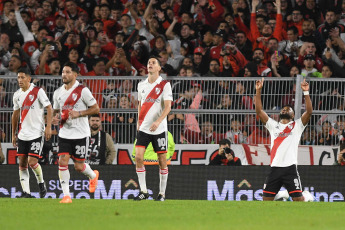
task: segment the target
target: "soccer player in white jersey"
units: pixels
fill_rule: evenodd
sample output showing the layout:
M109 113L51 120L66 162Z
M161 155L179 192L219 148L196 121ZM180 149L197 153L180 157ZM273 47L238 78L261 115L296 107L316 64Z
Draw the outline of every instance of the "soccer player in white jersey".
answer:
M287 105L282 108L280 113L279 122L276 121L269 117L262 109L261 92L263 86L264 78L261 80L256 81L256 94L255 109L258 116L270 133L271 139L271 166L270 171L266 179L263 190L263 201L273 201L280 188L284 185L293 201L312 201L313 199L310 193L306 191L302 192L302 187L297 169L297 162L298 146L303 132L312 115L312 105L309 93L309 84L304 80L301 85L305 99L306 110L299 119L294 120L294 111L292 107Z
M42 169L37 160L41 157L44 140L44 135L47 141L51 138L52 106L44 90L31 83L31 76L27 69L23 68L18 70L17 78L20 89L15 92L13 98L12 130L12 142L14 147L17 147L17 153L19 161L19 176L23 192L22 197L31 199L28 164L33 171L36 177L40 192L40 197L43 198L47 192L45 183L43 177ZM47 111L47 124L45 128L44 111L45 107ZM19 120L20 118L20 125L17 137L16 132Z
M138 117L139 117L137 125L138 132L136 145L135 149L136 153L135 159L136 165L136 170L138 177L140 188L139 195L133 199L138 201L149 198L149 196L146 185L146 173L143 161L145 151L150 142L151 142L155 152L157 153L159 163L160 189L156 201L164 201L168 175L168 169L166 159L166 155L168 147L167 132L167 120L166 118L171 109L171 104L173 99L171 87L170 83L163 79L159 74L161 67L159 60L156 58L149 58L147 66L149 76L138 84Z
M71 62L69 62L64 65L62 72L62 80L64 84L54 92L53 98L54 102L53 106L54 110L53 124L58 124L60 121L60 126L58 143L59 149L59 177L64 196L60 203L72 203L69 187L70 173L69 174L68 163L71 156L74 161L74 166L75 170L84 174L90 179L89 188L89 192L93 193L97 186L99 174L98 170L92 170L88 164L84 163L86 154L88 150L90 134L90 130L88 122L88 115L99 114L99 108L94 97L88 88L79 83L76 79L79 72L78 66Z

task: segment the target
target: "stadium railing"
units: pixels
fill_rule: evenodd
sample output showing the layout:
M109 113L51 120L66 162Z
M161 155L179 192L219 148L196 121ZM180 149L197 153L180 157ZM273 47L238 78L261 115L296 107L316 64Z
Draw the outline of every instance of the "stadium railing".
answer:
M174 101L171 113L176 115L169 116L169 130L173 135L176 143L194 143L198 141L202 143L207 143L207 137L198 134L215 131L221 137L231 138L234 143L241 143L258 144L269 138L262 123L256 118L254 109L255 81L262 78L224 77L168 77L172 87ZM137 111L136 107L137 97L137 84L145 77L131 76L120 77L110 76L84 77L77 78L81 83L88 86L100 105L104 130L112 135L116 143L133 143L136 133L136 127ZM321 132L323 121L329 121L332 126L328 128L331 133L338 128L336 124L337 117L344 114L345 79L336 78L332 79L308 78L307 80L310 84L310 94L313 104L313 114L309 126L307 136L312 140L316 140L315 133ZM262 93L262 100L264 109L273 119L278 119L282 104L291 104L295 110L295 117L300 117L304 110L303 95L300 84L303 80L302 75L295 78L288 77L276 78L265 78L264 87ZM11 125L12 99L14 92L18 89L16 77L0 76L0 81L2 86L0 96L0 127L5 134L4 142L11 142ZM60 76L33 76L33 81L45 90L53 104L53 92L62 84ZM233 120L238 120L237 130L230 131ZM125 102L121 102L121 96L126 96L129 100L129 107ZM193 132L194 139L186 138L186 132ZM125 122L120 122L119 116L124 117ZM132 122L128 118L134 118Z

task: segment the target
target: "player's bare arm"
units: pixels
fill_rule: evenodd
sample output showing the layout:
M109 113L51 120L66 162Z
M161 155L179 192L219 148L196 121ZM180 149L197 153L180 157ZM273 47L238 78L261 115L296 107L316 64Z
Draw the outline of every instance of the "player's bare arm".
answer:
M159 125L170 112L171 110L171 105L172 101L170 100L165 100L164 103L164 109L160 117L154 122L152 124L150 128L150 131L154 132L158 127Z
M261 92L263 86L264 78L261 79L263 80L257 80L256 83L255 87L256 89L255 108L256 113L259 117L261 121L264 125L267 122L269 117L268 116L264 110L262 109Z
M98 105L97 103L91 106L86 110L80 111L75 111L73 110L69 112L69 115L71 118L72 119L80 117L87 116L95 114L98 114L100 110Z
M51 128L52 122L53 110L51 105L47 105L49 106L46 106L47 114L47 118L46 116L47 122L47 124L45 130L45 137L47 141L51 138L52 133Z
M311 117L313 109L312 107L312 103L309 94L309 84L307 83L305 79L304 80L301 84L301 88L302 88L305 99L306 111L303 113L301 118L303 125L307 125Z
M16 137L16 132L19 119L20 111L20 109L16 110L13 111L11 122L12 120L12 143L14 147L17 147L16 140L17 142Z
M141 108L141 103L142 102L138 101L138 116L140 114ZM138 132L140 127L139 122L139 118L137 121L137 130Z
M55 109L53 112L52 123L54 125L58 125L60 121L61 120L59 115L60 111L59 109Z

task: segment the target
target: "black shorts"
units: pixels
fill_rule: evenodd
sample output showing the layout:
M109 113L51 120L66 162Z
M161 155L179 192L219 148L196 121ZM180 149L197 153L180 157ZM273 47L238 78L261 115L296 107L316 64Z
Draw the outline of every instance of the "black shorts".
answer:
M154 150L157 154L162 153L166 153L168 148L168 145L167 132L164 132L160 134L156 135L148 134L144 132L140 131L139 130L137 137L136 147L142 147L146 149L150 142L151 142Z
M299 174L297 170L297 166L296 165L292 165L288 167L271 167L268 175L265 182L263 190L263 196L268 197L274 197L278 192L283 185L287 190L288 191L290 196L293 197L298 197L302 196L302 188L300 179Z
M42 136L40 137L29 141L25 141L18 139L17 156L28 156L38 158L36 159L41 158L43 157L41 156L44 142L44 137Z
M58 156L63 155L67 155L67 154L71 155L72 158L76 160L85 160L86 156L88 152L89 144L89 137L84 138L80 139L68 139L60 138L59 136L58 142L59 150L58 152Z

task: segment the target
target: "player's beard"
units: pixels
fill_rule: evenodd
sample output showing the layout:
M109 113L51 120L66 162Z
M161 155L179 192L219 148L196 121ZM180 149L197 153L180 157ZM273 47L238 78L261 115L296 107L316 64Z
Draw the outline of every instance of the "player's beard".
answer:
M291 118L290 114L286 113L280 113L279 117L281 121L281 119L286 119L291 120Z
M99 128L99 126L95 124L96 125L92 125L91 127L92 131L97 131Z

